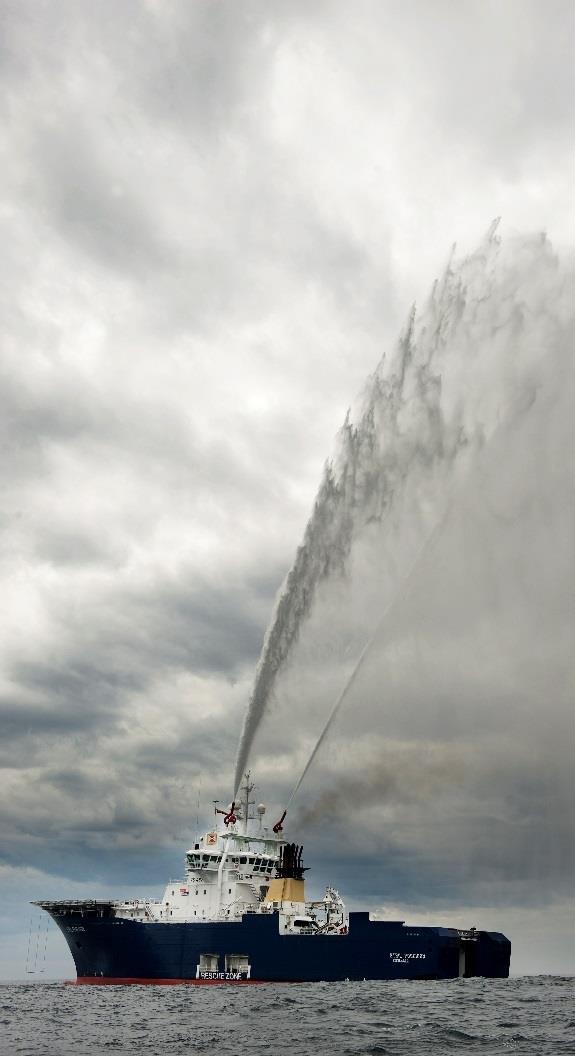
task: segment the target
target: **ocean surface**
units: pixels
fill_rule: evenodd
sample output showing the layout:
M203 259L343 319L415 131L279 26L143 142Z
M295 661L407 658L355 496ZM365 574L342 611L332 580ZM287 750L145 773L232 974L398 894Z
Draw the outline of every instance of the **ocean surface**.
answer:
M55 983L31 984L0 984L0 1053L90 1056L105 1053L168 1056L172 1054L288 1054L292 1056L311 1056L316 1053L368 1056L413 1056L450 1053L480 1054L575 1054L575 978L537 976L499 980L459 980L436 982L373 982L326 984L267 984L248 986L180 986L78 987Z

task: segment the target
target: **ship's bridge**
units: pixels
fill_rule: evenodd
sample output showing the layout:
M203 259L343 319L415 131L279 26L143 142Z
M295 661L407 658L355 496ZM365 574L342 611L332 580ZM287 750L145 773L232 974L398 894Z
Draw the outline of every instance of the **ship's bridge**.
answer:
M229 880L248 879L268 883L278 865L281 848L284 842L281 831L271 831L265 827L263 821L266 808L262 803L257 808L257 818L249 809L256 804L249 798L254 787L247 773L242 800L227 810L218 809L216 800L215 816L224 815L224 828L215 824L212 830L204 833L186 854L186 863L188 875L208 884L223 876Z
M245 846L246 841L250 844L254 842L253 838L248 841L237 839L231 833L230 844L226 857L228 869L243 873L247 873L270 877L278 861L278 853L272 854L266 849L261 851ZM193 849L186 854L188 870L196 874L218 871L222 860L223 852L209 852Z

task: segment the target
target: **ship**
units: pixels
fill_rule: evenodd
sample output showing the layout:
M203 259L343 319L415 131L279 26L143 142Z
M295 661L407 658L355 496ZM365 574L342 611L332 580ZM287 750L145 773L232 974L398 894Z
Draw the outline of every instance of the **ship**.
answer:
M184 878L169 882L161 899L83 900L36 901L32 903L51 915L66 940L76 966L76 984L232 984L411 979L506 978L509 974L511 943L503 934L475 929L412 925L400 920L372 919L368 911L350 912L336 888L327 885L323 899L306 900L302 846L285 839L284 816L269 829L265 824L266 806L251 799L255 786L247 773L239 802L222 811L215 803L214 823L186 853Z

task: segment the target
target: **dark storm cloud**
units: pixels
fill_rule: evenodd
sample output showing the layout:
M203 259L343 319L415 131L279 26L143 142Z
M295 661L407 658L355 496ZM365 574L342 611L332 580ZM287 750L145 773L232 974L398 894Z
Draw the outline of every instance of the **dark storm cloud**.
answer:
M175 648L179 635L182 654L177 650L181 664L199 672L216 671L231 675L244 663L256 660L260 648L265 616L273 599L273 591L266 590L263 596L248 598L251 592L249 583L200 591L184 579L177 587L168 588L150 600L154 635L159 634ZM145 625L147 617L146 604L139 599L133 611L133 619L141 620Z
M61 640L60 654L49 663L37 659L15 661L7 673L20 695L0 703L4 765L25 765L47 747L47 740L104 729L109 733L122 723L122 709L129 695L145 693L147 686L165 672L190 671L207 676L215 673L230 680L257 657L277 574L263 577L260 570L250 586L247 581L218 587L182 575L178 583L158 583L137 593L113 592L78 626L77 613L53 612L59 624ZM147 746L144 753L152 757L158 747L157 742ZM160 750L155 767L163 756L165 766L170 760Z
M191 839L198 815L206 822L212 798L221 796L221 759L231 755L235 741L233 710L212 709L203 716L196 714L192 700L185 709L170 699L162 710L126 709L125 698L118 698L112 711L100 711L95 722L79 708L77 715L68 715L62 703L51 728L33 710L24 708L20 721L30 718L34 724L31 731L10 745L3 762L5 795L0 805L0 828L2 832L2 861L15 866L31 861L54 875L80 877L87 874L124 883L123 872L131 877L135 866L126 860L153 853L154 863L168 861L160 845L174 846L178 860ZM21 746L26 757L19 761L17 754ZM34 741L40 742L40 750L34 750Z
M27 766L31 762L30 739L39 739L45 744L46 734L58 737L96 726L103 720L105 709L87 709L80 700L75 707L66 707L59 694L57 700L51 700L47 689L50 679L44 670L38 684L42 690L43 703L32 703L18 699L0 699L0 719L2 734L2 745L0 753L4 765L12 767L19 764ZM57 687L66 681L59 673L55 681ZM15 746L21 750L20 760L15 752L14 741L19 743Z
M120 689L132 689L141 688L142 682L133 672L104 669L95 663L91 664L89 659L85 653L78 651L78 655L68 658L68 663L62 662L55 664L28 661L15 664L11 670L12 680L24 688L42 692L47 697L52 698L54 704L64 705L64 701L76 702L80 709L88 691L88 703L91 708L97 707L100 700L104 705Z
M212 585L189 573L183 568L177 582L157 582L152 588L124 594L119 600L112 595L93 618L89 631L91 637L96 629L101 649L140 673L143 678L162 668L174 666L200 673L219 672L228 677L234 675L246 663L255 662L259 649L267 612L273 597L269 583L258 580L254 590L248 579L235 584Z
M10 803L0 804L0 825L2 832L1 861L14 867L32 863L55 876L80 878L90 876L96 881L105 880L118 885L136 881L138 871L147 866L146 881L158 884L181 870L181 860L197 829L196 819L199 815L201 825L209 824L211 801L222 793L218 780L223 752L232 752L236 734L230 727L229 718L212 716L206 722L181 724L181 742L170 754L161 738L149 741L146 752L132 751L125 731L121 737L114 731L106 746L107 763L95 763L95 755L102 750L95 740L78 741L77 756L82 763L62 768L47 765L41 773L42 798L38 798L39 774L31 788L14 787ZM27 817L24 827L17 817L20 811ZM120 783L113 778L117 767L121 772ZM198 759L202 760L202 774L198 775ZM74 809L67 808L72 800Z

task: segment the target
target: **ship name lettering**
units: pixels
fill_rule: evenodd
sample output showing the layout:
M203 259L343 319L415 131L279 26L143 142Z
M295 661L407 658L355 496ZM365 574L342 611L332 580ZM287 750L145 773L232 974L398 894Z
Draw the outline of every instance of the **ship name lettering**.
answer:
M405 963L410 960L425 959L427 955L423 952L408 952L404 953L394 952L390 952L390 957L393 963Z
M70 932L83 932L86 930L84 926L68 926L67 929Z
M225 971L203 971L199 973L199 977L203 979L234 980L238 980L242 978L242 976L239 972Z

